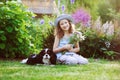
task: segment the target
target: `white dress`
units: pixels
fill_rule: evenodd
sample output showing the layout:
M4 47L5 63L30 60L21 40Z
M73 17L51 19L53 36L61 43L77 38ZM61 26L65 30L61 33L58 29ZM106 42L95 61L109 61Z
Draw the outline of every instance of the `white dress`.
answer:
M56 54L57 56L58 63L65 64L87 64L88 63L88 59L84 58L84 57L73 52L68 52L62 53L64 52L60 52ZM63 37L60 41L58 47L61 47L69 43L70 39L70 37Z

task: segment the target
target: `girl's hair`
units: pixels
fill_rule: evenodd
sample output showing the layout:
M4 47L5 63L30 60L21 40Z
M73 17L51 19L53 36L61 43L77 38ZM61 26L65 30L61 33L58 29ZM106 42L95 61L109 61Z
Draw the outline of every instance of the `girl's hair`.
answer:
M61 29L60 24L58 23L58 26L55 28L55 31L54 31L54 36L57 36L59 39L62 38L64 36L64 33L63 30ZM73 33L75 31L75 28L74 28L75 27L74 24L71 23L67 18L68 22L69 22L70 28L69 28L69 33ZM60 21L59 21L60 22Z

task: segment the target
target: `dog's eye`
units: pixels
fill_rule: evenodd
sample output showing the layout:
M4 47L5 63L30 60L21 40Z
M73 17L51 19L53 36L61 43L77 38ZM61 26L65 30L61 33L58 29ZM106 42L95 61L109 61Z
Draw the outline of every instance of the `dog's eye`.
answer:
M50 54L51 52L52 51L48 50L47 53Z
M49 54L50 52L51 51L46 52Z

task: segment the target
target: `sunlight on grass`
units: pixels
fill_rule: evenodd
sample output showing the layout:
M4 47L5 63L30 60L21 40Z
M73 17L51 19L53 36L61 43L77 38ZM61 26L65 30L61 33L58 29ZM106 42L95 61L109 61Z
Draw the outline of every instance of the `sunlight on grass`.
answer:
M103 60L99 60L89 59L90 63L86 65L64 65L48 66L41 65L37 66L37 65L32 66L24 64L20 64L20 62L18 61L2 61L1 59L0 64L0 80L119 80L120 76L120 61L111 61Z

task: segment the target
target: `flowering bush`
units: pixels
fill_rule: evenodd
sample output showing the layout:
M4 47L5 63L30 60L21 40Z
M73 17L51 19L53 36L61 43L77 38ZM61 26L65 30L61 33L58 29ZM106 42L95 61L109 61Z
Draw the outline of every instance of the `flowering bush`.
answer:
M80 51L81 55L82 55L86 57L101 58L114 59L116 55L114 51L112 50L114 46L114 45L111 44L111 40L113 39L114 33L114 26L112 22L110 21L111 22L107 22L103 24L100 19L100 16L95 22L94 20L94 24L90 27L84 27L84 29L82 29L83 32L86 37L86 38L81 44L80 42L81 49Z
M111 53L110 46L109 38L108 40L105 35L101 36L100 36L97 34L95 33L97 32L91 29L88 30L88 28L84 33L86 37L86 39L84 41L80 42L80 46L81 50L80 48L80 54L83 56L87 57L100 58L108 58L112 57L113 53Z

